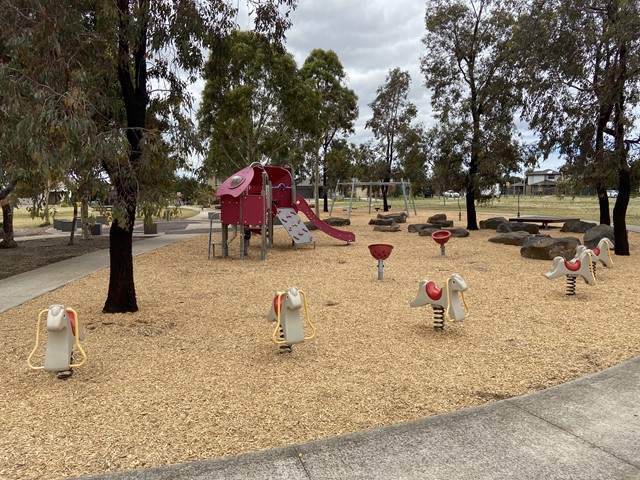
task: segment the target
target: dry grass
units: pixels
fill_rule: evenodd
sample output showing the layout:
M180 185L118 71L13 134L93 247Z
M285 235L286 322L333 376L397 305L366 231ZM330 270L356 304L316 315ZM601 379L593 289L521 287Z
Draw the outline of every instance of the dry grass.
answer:
M399 233L373 233L366 211L357 210L352 220L358 243L346 246L318 231L316 250L308 245L295 250L282 230L276 230L274 246L263 263L259 259L259 242L253 242L248 260L239 261L236 243L229 258L206 260L206 234L135 258L136 282L140 311L134 314L102 315L109 271L98 272L0 315L2 391L0 395L0 479L39 479L144 468L271 448L419 418L536 391L617 364L640 354L639 306L640 283L629 281L640 268L640 236L629 233L633 257L615 257L614 269L599 268L598 286L590 287L580 281L575 298L564 296L564 281L543 278L551 263L521 258L518 248L487 242L495 232L481 231L449 242L445 258L431 238L408 234L406 224ZM32 348L37 313L55 302L76 308L87 330L84 345L90 359L67 382L48 374L28 369L25 361ZM295 347L293 354L280 354L270 339L272 327L265 319L274 291L292 285L307 292L311 317L318 330L317 339ZM472 313L466 321L448 326L443 334L433 331L431 307L410 308L420 278L426 277L442 284L451 272L460 272L470 286L466 298ZM395 249L385 264L384 281L377 281L377 262L370 257L367 244L390 243ZM422 212L409 223L424 222L432 212Z

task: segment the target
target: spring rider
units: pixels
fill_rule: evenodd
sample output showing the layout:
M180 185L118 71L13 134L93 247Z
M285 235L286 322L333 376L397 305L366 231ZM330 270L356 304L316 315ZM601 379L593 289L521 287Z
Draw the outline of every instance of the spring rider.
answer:
M81 329L77 312L72 308L66 308L62 305L53 305L46 309L41 311L38 317L36 333L35 347L27 359L28 366L33 369L43 369L48 372L58 372L58 378L64 379L72 375L72 369L82 366L87 361L87 356L79 341L85 337ZM45 313L47 315L46 320L47 339L43 366L36 366L30 361L39 348L41 323ZM73 363L73 351L75 345L83 359L78 363Z
M447 279L445 284L441 289L437 288L434 282L424 279L420 280L418 292L416 297L410 304L411 307L419 307L427 304L431 304L434 314L434 328L438 331L442 331L445 326L445 320L454 321L463 321L469 313L469 309L464 298L464 293L468 288L466 283L459 273L453 273Z
M575 295L577 277L581 276L588 285L596 285L595 271L593 259L593 251L584 248L577 258L572 260L568 260L560 256L555 257L552 262L552 266L550 271L544 274L547 279L554 279L565 275L567 280L566 289L566 295L571 296Z
M587 250L591 252L593 260L593 271L595 276L597 263L601 263L608 268L613 267L613 260L611 254L611 250L614 246L610 239L605 237L598 242L597 246L590 250L585 245L579 245L576 249L576 254L573 260L577 259Z
M306 340L310 340L314 338L316 334L316 330L309 316L306 295L303 291L294 287L290 287L285 290L276 292L266 320L277 323L276 324L272 337L273 342L279 346L281 353L288 352L292 352L292 345L298 343L302 343ZM311 330L311 335L305 336L303 324L300 313L304 305L305 318Z

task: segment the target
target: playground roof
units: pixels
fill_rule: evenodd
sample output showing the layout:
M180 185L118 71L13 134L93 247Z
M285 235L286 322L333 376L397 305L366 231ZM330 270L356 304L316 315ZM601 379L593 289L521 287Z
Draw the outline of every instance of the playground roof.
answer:
M249 166L239 171L225 180L217 190L216 194L219 198L224 195L229 195L235 198L236 197L240 196L250 183L254 176L254 167Z

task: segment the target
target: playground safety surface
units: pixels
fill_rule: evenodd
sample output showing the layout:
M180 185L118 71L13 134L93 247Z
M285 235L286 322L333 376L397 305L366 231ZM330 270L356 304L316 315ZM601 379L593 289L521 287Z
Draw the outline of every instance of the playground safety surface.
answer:
M195 236L134 258L139 311L134 314L102 315L109 270L101 270L0 314L2 336L0 419L4 432L0 439L0 478L52 478L160 468L124 473L113 478L603 478L638 478L638 360L554 390L549 388L640 356L638 282L629 282L640 266L639 256L614 257L614 269L598 269L598 286L578 285L575 299L564 296L564 283L543 278L551 262L523 259L516 247L488 243L492 231L472 232L470 237L450 239L444 258L432 239L407 233L406 223L398 233L372 232L367 212L354 212L349 230L356 233L357 243L347 246L318 232L316 248L291 248L288 237L278 229L265 263L259 260L259 241L251 245L248 258L240 262L235 244L229 258L206 260L208 235ZM75 308L87 330L84 346L90 360L63 382L48 374L29 370L24 360L33 347L36 313L56 302ZM280 355L270 340L272 326L264 321L274 291L294 285L308 293L310 314L318 330L318 339L295 347L292 355ZM453 270L462 274L468 284L469 319L435 333L429 307L409 308L422 276L441 283ZM377 281L377 262L369 256L368 243L391 243L395 249L385 264L384 281ZM268 452L201 463L189 462L264 450ZM423 223L432 212L421 212L408 223ZM630 232L631 250L638 251L640 236Z

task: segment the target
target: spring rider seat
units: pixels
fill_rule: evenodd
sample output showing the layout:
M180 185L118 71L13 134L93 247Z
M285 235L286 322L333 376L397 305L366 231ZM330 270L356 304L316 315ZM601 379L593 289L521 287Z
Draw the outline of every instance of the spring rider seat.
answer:
M552 266L550 271L544 274L547 279L554 279L565 275L567 280L566 287L566 295L571 296L575 295L577 277L581 276L588 285L596 285L595 271L593 259L593 252L587 248L581 251L578 257L572 260L568 260L561 256L555 257L552 262Z
M316 330L309 316L306 295L303 291L294 287L290 287L283 291L277 291L272 301L269 313L267 315L267 320L276 324L272 337L273 342L280 347L280 353L291 352L293 344L302 343L306 340L310 340L314 338L316 334ZM311 330L310 335L305 335L304 328L300 313L304 305L305 318Z
M26 361L31 369L42 369L48 372L58 372L58 378L68 378L73 373L72 369L82 366L87 361L87 356L80 343L84 336L80 326L78 314L73 308L66 308L62 305L53 305L46 309L41 311L37 320L35 347ZM32 362L32 358L40 346L40 334L42 319L46 313L46 324L47 338L43 366L35 366ZM73 363L73 355L74 345L82 356L82 360L78 363Z
M424 279L420 280L418 292L416 297L410 304L411 307L419 307L427 304L431 304L434 314L434 328L438 331L444 330L445 324L445 320L454 321L463 321L469 313L469 309L464 298L464 292L468 289L467 285L463 278L457 273L453 273L447 279L446 283L442 288L438 289L433 281Z

